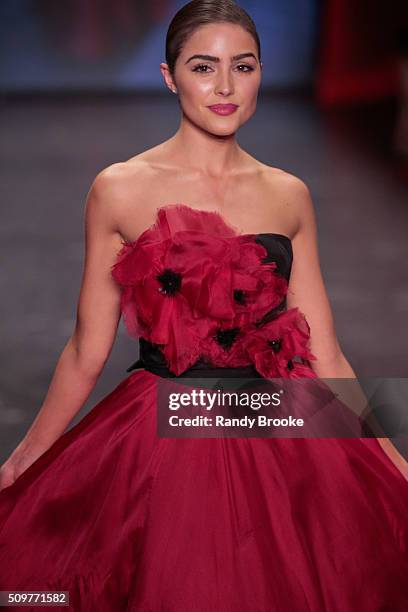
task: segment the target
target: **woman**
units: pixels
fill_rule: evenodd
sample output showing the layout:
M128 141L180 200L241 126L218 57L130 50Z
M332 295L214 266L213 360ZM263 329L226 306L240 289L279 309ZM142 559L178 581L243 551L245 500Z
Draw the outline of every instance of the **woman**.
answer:
M157 436L155 410L162 378L205 374L292 378L351 377L355 375L339 347L318 261L314 212L308 189L300 179L256 160L237 145L236 132L254 113L262 74L259 41L253 21L231 0L194 0L178 11L168 30L166 60L160 67L167 87L178 96L181 112L180 128L171 139L129 160L104 169L94 180L86 204L86 259L75 331L60 356L46 399L25 438L1 468L0 519L0 589L69 591L71 610L263 611L407 610L407 494L406 461L395 452L392 462L375 439L311 439L169 438ZM72 429L61 435L91 391L109 356L121 313L131 336L140 338L141 359L128 370L139 368L124 380Z

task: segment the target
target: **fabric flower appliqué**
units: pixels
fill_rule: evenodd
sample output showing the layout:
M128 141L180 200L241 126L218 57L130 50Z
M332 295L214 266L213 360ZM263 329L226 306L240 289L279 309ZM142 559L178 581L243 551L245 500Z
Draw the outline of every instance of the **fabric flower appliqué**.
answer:
M125 324L131 337L142 337L160 346L170 368L177 375L195 363L200 356L206 339L218 338L217 348L221 349L223 333L229 335L228 328L241 328L260 318L263 314L282 300L287 288L286 280L275 273L275 263L262 264L262 259L266 254L265 248L253 241L244 241L239 237L224 237L191 230L179 231L169 239L140 240L133 244L125 244L112 270L112 277L122 286L121 307ZM244 363L242 354L235 363Z
M181 229L171 233L165 214L155 226L147 231L133 243L125 243L112 269L112 276L121 287L121 312L130 337L141 337L158 346L171 372L178 375L193 365L201 358L216 366L238 367L253 362L260 374L267 376L300 376L301 364L290 361L296 355L307 358L311 356L306 347L307 331L299 316L290 311L277 317L275 310L284 303L288 284L286 278L277 273L275 261L264 261L268 253L264 246L255 240L256 234L234 235L217 232L213 234L203 229ZM263 317L272 312L274 318L266 324Z
M247 334L243 339L243 346L258 372L265 378L281 377L290 378L304 377L315 378L315 374L308 364L302 362L317 359L311 352L309 347L310 335L310 328L303 314L295 307L280 314L275 318Z

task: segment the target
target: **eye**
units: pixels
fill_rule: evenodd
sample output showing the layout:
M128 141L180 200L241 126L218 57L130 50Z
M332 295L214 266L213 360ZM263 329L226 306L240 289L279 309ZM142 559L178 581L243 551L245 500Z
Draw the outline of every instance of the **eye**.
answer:
M201 72L205 73L209 71L207 70L203 70L201 69L206 69L211 67L208 65L202 64L198 64L200 65L196 65L192 70L192 71L197 72Z
M245 70L238 70L241 72L250 72L254 70L254 68L252 66L243 64L239 64L238 66L237 64L237 68L242 68Z

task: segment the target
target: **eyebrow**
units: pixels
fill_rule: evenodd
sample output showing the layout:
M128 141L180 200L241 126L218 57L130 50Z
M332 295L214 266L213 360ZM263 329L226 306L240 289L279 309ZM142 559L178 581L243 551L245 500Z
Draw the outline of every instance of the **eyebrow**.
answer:
M200 59L209 61L218 62L220 61L220 58L215 56L208 55L202 54L196 54L192 56L184 63L186 64L192 60L195 59ZM245 52L231 57L231 60L234 61L242 59L246 57L253 57L257 62L257 59L253 52Z

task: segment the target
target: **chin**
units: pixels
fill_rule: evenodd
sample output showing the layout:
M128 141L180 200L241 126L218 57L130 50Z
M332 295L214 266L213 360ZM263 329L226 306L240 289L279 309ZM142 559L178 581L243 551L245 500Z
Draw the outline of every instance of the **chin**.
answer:
M237 131L238 127L234 128L230 128L222 130L218 129L219 130L213 129L208 130L209 132L215 136L223 137L230 136L234 135Z
M235 124L231 126L225 126L223 127L205 124L206 125L203 125L201 123L200 127L207 132L215 136L228 136L233 134L237 131L238 127Z
M224 125L220 125L217 121L211 122L210 126L207 124L205 129L215 135L222 136L226 136L234 134L244 122L234 120L236 121L230 121L229 123L225 122Z

